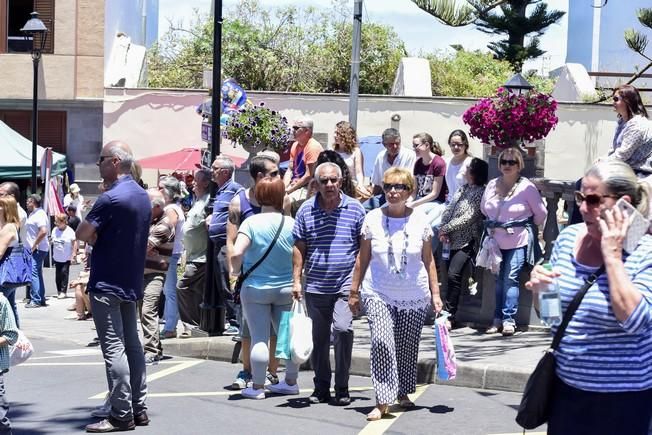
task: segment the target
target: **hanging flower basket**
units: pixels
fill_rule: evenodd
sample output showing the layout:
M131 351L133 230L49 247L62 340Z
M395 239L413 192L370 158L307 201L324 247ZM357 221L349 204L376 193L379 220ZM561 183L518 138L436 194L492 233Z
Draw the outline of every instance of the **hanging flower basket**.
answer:
M243 146L244 149L251 153L266 149L271 149L277 152L283 151L286 147L291 135L287 119L278 112L265 107L265 103L262 102L257 105L247 105L231 116L224 131L224 137Z
M557 103L550 95L532 91L518 95L502 87L497 89L495 97L481 99L463 113L463 122L469 126L469 134L487 144L493 145L499 148L505 148L516 145L523 145L546 137L549 133L558 123L558 119L556 115Z

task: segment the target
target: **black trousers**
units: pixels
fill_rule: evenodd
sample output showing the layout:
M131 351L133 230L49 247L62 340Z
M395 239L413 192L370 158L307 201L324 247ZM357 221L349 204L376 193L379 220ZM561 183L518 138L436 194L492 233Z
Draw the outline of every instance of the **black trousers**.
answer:
M58 295L60 293L66 293L67 291L69 280L69 275L70 261L60 262L54 261L55 269L55 281Z
M652 416L652 389L640 391L609 393L601 393L585 391L572 387L557 378L552 400L552 406L548 423L548 435L613 435L617 434L638 435L648 435Z
M229 273L227 261L226 244L218 242L213 242L214 250L214 258L215 264L214 273L215 285L216 291L221 292L225 301L226 321L232 326L240 327L237 319L236 301L234 300L234 295L229 292Z
M476 255L472 245L470 244L458 250L451 250L450 257L448 264L448 277L447 290L445 300L446 309L451 315L450 320L454 322L456 312L457 312L462 291L467 288L469 278L472 272L472 259Z

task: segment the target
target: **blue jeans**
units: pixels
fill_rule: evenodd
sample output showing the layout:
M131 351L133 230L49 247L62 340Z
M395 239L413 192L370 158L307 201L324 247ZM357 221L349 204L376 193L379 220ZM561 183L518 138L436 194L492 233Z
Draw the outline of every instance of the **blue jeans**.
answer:
M177 292L176 288L177 284L177 267L180 255L181 254L175 254L170 256L169 265L165 279L164 287L163 291L165 296L164 317L165 322L164 331L175 332L179 318L179 314L177 300Z
M496 306L494 315L494 319L500 319L504 322L515 325L515 317L517 312L519 296L519 280L520 274L525 262L526 248L528 247L524 246L518 248L505 250L501 249L502 256L502 260L495 287L496 299Z
M12 309L14 315L17 328L20 328L18 313L15 298L16 288L1 288L0 290L4 295L7 299Z
M46 251L37 250L32 253L32 273L30 297L32 304L45 305L45 288L42 269L43 267L43 262L48 252Z

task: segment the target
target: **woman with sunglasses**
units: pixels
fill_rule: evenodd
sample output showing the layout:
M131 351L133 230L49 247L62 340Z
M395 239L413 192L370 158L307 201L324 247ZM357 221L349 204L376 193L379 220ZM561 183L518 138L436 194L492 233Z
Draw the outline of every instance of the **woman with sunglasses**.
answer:
M359 256L354 271L349 298L349 305L354 316L360 311L360 298L369 323L371 334L371 374L376 396L376 407L366 416L369 421L379 420L387 413L391 404L398 400L401 407L410 408L415 406L407 395L415 391L419 342L427 311L434 309L437 313L442 309L437 276L431 249L432 230L425 213L409 208L406 204L415 188L415 180L409 170L401 168L390 168L384 174L382 187L387 201L386 206L368 212L363 224Z
M466 183L458 189L443 213L438 235L440 242L450 244L450 261L448 261L447 288L445 300L447 310L450 314L449 321L450 328L455 327L455 318L463 286L467 284L472 271L472 261L475 257L480 236L482 232L482 224L483 218L479 208L488 178L488 163L478 158L473 158L469 165L465 174Z
M652 274L652 235L643 235L630 253L623 248L628 229L627 219L615 204L620 199L627 201L645 217L649 212L650 187L635 176L631 168L623 162L605 161L596 164L588 170L582 180L581 189L576 195L584 222L569 226L560 233L553 248L551 259L553 272L536 265L525 287L537 293L554 280L559 288L563 313L591 274L598 275L597 281L588 290L574 314L555 353L557 377L553 389L547 434L616 434L647 435L652 420Z
M413 173L416 183L416 189L414 193L414 199L408 202L408 207L414 208L419 207L428 217L432 226L437 225L445 208L444 204L446 197L446 189L444 181L444 177L446 172L446 163L442 157L443 152L438 143L434 141L431 135L427 133L420 133L413 136L413 146L417 159L414 165Z
M447 198L447 202L450 202L458 188L465 183L464 174L472 158L468 151L469 147L468 137L463 130L456 129L449 134L448 143L451 150L452 156L447 162L445 181L448 191Z
M497 333L502 329L502 336L512 336L515 331L519 294L520 275L525 264L534 265L541 255L541 251L538 241L538 231L537 226L543 223L547 215L547 211L540 194L534 184L519 174L524 166L522 154L518 148L512 147L503 150L498 157L501 175L488 183L481 201L481 211L486 216L484 237L491 237L496 241L502 256L500 267L495 286L496 303L493 323L486 333Z

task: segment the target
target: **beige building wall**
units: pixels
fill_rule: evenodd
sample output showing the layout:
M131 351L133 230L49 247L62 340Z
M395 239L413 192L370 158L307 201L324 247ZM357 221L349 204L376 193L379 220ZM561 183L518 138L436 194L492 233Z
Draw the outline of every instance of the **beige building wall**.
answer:
M39 77L39 98L44 99L73 100L78 99L101 99L103 94L104 18L104 0L56 0L55 12L54 54L44 54L40 62ZM32 99L32 60L29 53L0 54L0 69L2 76L0 83L0 98L13 99Z
M138 159L191 146L203 146L201 139L201 118L194 110L206 97L206 92L142 89L105 89L103 141L122 139L131 145ZM611 106L561 103L558 110L560 122L545 141L545 175L549 178L573 180L579 178L583 172L597 157L606 153L611 143L617 120ZM445 144L451 131L459 128L468 131L461 119L462 114L475 100L471 99L430 97L424 98L379 96L362 96L359 101L358 136L380 135L385 128L395 126L402 132L404 146L410 146L411 135L423 131L429 132L440 143ZM348 95L291 94L250 92L249 97L254 102L264 101L268 107L280 111L291 120L305 114L315 120L315 133L328 133L330 145L335 124L348 118ZM482 157L482 144L472 139L471 152ZM398 114L401 120L393 123L391 117Z

